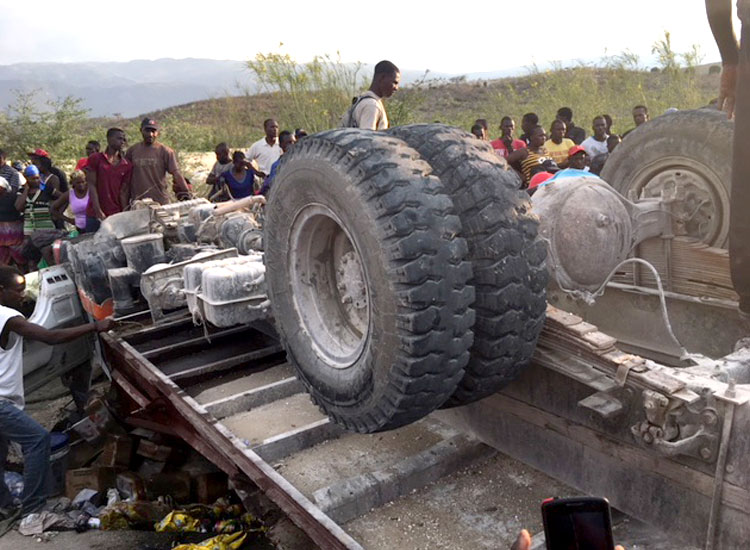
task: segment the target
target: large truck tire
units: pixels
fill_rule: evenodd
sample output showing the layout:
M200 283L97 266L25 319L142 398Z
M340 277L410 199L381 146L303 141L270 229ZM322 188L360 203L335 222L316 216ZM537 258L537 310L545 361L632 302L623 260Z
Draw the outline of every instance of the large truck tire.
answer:
M440 179L452 198L463 228L462 235L468 243L476 296L474 305L476 320L471 357L457 390L443 406L456 406L470 403L496 392L515 378L532 357L545 317L548 274L545 266L546 246L537 236L538 219L531 213L528 194L520 188L520 179L496 155L490 145L459 129L439 124L418 124L391 129L389 133L402 139L419 152Z
M453 394L468 361L474 321L471 265L465 258L468 250L451 200L417 153L402 141L381 133L355 129L338 129L306 137L284 155L266 205L265 254L267 285L276 323L289 360L316 404L337 423L357 432L371 432L395 428L413 422L437 408Z
M731 179L733 122L728 120L726 114L716 110L701 109L690 111L681 111L660 116L638 127L628 135L609 157L601 173L601 177L627 198L659 197L662 191L676 190L677 200L675 207L676 218L681 226L677 232L697 238L709 245L726 248L728 241Z

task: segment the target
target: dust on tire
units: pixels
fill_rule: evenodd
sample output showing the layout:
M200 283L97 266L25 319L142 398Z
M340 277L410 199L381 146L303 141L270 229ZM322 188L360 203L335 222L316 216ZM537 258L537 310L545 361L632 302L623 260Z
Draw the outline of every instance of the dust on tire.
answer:
M514 379L531 358L545 319L547 274L545 266L546 246L537 236L538 221L531 211L527 193L519 189L520 181L515 173L507 169L488 144L480 142L462 130L439 124L421 124L395 128L389 131L416 149L441 180L453 199L469 248L468 260L472 261L476 319L471 357L463 378L445 406L454 406L470 403L493 393Z
M467 282L471 275L465 240L459 236L462 226L439 180L429 174L429 168L404 142L384 134L354 129L340 129L309 136L284 155L267 206L265 230L268 291L278 328L289 359L316 404L336 422L356 431L367 432L394 428L417 420L441 405L454 391L468 363L474 317L472 309L473 289ZM321 350L333 341L326 336L338 314L341 322L365 328L361 343L356 340L357 331L352 329L339 362L336 349ZM367 311L365 324L362 312L352 317L345 308L338 312L333 299L316 297L302 287L309 284L333 294L348 306L352 291ZM300 224L339 243L337 252L297 236ZM300 311L300 300L316 304L326 315ZM291 242L308 243L315 251L291 251ZM316 272L314 278L290 264L290 258ZM288 275L293 272L305 281L293 284ZM364 279L366 299L357 277ZM339 257L341 266L326 265Z

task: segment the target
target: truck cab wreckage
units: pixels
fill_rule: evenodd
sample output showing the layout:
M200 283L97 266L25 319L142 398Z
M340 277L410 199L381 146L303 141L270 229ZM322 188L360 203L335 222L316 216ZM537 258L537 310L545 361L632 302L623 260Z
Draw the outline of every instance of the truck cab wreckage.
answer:
M395 476L394 472L339 483L347 490L304 494L268 463L349 432L369 433L400 429L428 416L538 469L585 493L606 495L616 508L691 543L709 548L743 548L750 540L750 346L734 345L743 336L728 273L728 184L714 168L665 151L625 174L632 150L659 132L721 114L698 110L661 117L634 132L615 154L604 177L565 178L542 186L531 199L490 148L457 129L441 125L412 125L379 134L355 129L334 130L306 137L284 156L268 204L262 207L253 199L215 205L200 199L163 206L146 203L106 219L98 233L62 244L60 254L85 309L95 317L114 313L122 327L100 339L110 376L128 400L132 423L180 436L235 479L237 488L245 475L322 548L362 548L340 523L437 478L439 467L422 469L413 481L376 488L366 483ZM299 392L303 387L327 418L250 446L223 419ZM189 383L250 367L253 372L279 368L283 350L295 376L202 404L190 393ZM722 132L731 126L715 120Z

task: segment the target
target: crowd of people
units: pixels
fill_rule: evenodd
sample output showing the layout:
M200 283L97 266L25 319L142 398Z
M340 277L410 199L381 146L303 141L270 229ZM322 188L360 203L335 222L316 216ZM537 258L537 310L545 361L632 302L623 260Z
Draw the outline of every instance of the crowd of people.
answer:
M477 119L471 129L471 133L479 140L489 141L496 153L507 161L509 165L519 173L524 186L531 194L538 185L551 178L560 170L568 169L584 171L598 176L613 151L631 131L649 120L648 108L643 105L636 105L632 112L634 127L620 135L612 130L613 118L606 114L594 117L592 124L592 133L588 138L586 130L576 125L573 120L573 111L568 106L557 109L556 118L549 124L549 133L540 123L538 115L532 112L523 115L521 122L521 137L515 137L516 124L512 117L506 116L500 120L500 136L494 140L489 139L489 126L486 119Z
M52 244L59 238L97 231L104 218L128 209L138 200L149 199L162 204L191 197L194 191L188 180L182 175L175 152L159 141L159 125L153 118L143 118L140 127L141 141L129 147L125 133L122 129L113 127L106 132L106 146L102 151L100 142L92 140L85 145L85 153L69 175L54 164L48 152L40 147L28 153L28 160L9 163L6 152L0 149L0 265L14 265L25 273L53 263ZM226 142L216 146L216 161L207 178L208 196L213 201L237 199L254 194L267 194L272 184L281 155L295 142L308 134L302 129L279 131L279 125L273 118L264 122L265 135L246 151L238 150L231 153ZM172 182L171 194L168 179L171 175Z

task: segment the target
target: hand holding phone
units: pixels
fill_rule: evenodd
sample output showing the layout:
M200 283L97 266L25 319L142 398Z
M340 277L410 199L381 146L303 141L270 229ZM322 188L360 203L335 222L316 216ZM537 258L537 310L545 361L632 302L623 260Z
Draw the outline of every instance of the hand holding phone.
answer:
M542 512L547 550L615 550L613 539L609 504L606 499L595 497L577 497L573 498L549 499L544 501L542 505Z

